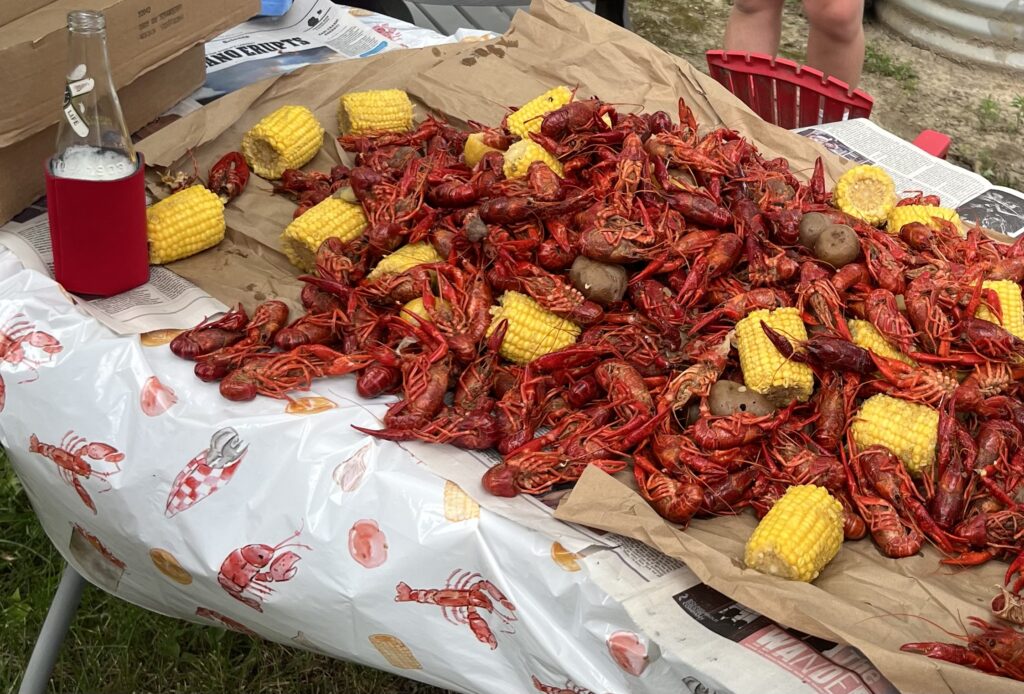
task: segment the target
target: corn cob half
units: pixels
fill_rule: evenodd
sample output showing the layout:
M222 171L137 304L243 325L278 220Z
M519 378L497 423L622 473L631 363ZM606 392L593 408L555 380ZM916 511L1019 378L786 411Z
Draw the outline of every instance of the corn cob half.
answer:
M484 143L483 137L483 133L471 133L467 137L464 147L463 154L466 165L472 168L476 166L483 158L486 153L490 151L501 151Z
M784 406L795 400L805 402L812 396L814 382L812 369L807 365L788 360L777 350L764 332L761 321L787 337L793 343L807 340L807 332L798 310L790 306L769 311L765 309L754 311L736 324L736 338L741 368L746 386L765 397L778 406Z
M880 167L872 165L859 165L845 172L838 180L834 189L834 198L836 206L845 213L873 225L879 225L885 222L897 202L894 182L887 172Z
M312 272L315 267L315 256L321 244L327 237L337 237L344 242L348 242L362 235L368 223L360 205L347 202L332 196L325 199L296 218L287 226L281 237L283 251L293 265L306 272Z
M285 169L301 167L314 158L322 145L324 130L312 112L304 106L285 105L263 118L243 136L241 149L252 171L264 178L272 180L280 178Z
M503 319L508 319L508 327L500 349L500 354L505 358L518 364L526 364L541 356L575 344L581 332L580 326L562 318L541 307L535 300L524 294L513 291L506 291L499 300L500 305L491 307L492 320L487 333L488 337Z
M948 208L923 205L906 205L894 207L887 216L887 230L893 234L899 234L903 226L912 222L918 222L934 229L938 227L934 218L940 218L953 223L963 235L963 224L956 210Z
M542 116L567 104L574 98L572 92L565 86L558 86L531 100L506 117L506 125L509 131L518 138L527 139L530 132L540 132Z
M373 280L388 274L398 274L406 271L413 267L424 264L444 262L444 258L440 256L431 244L426 241L412 244L407 244L381 259L371 272L367 276L367 280Z
M744 560L749 568L787 579L809 582L817 578L821 571L837 554L843 541L844 512L840 502L831 496L825 488L814 485L790 486L759 523L746 544Z
M535 161L540 161L545 164L560 177L564 177L564 171L560 161L531 139L523 139L512 144L504 155L504 161L503 170L506 178L511 179L525 177L530 166Z
M871 323L865 320L856 319L848 321L849 330L855 344L870 351L879 356L898 360L910 366L917 366L916 362L886 340Z
M999 300L999 305L1002 321L985 305L980 306L976 313L976 317L999 325L1018 338L1024 339L1024 302L1022 302L1021 287L1015 282L1011 280L983 281L983 288L995 292Z
M149 245L149 263L158 265L188 257L218 244L224 237L226 227L223 204L217 195L203 186L195 185L177 192L147 208L147 233Z
M883 394L876 394L864 401L849 428L854 441L861 450L873 445L880 445L887 448L899 458L912 475L918 475L935 462L939 415L937 411L925 405L902 400Z
M338 114L339 128L346 134L359 135L375 132L406 132L412 129L413 121L413 105L406 92L399 89L387 89L345 93L340 98Z

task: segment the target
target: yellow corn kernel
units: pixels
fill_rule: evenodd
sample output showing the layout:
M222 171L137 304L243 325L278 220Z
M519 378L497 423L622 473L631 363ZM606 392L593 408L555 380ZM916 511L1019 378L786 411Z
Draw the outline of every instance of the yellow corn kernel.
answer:
M985 305L980 306L976 312L976 317L999 325L1018 338L1024 339L1024 302L1022 302L1021 289L1017 283L1011 280L988 280L983 282L983 288L991 290L998 296L1000 312L1002 316L1002 321L998 320L996 315Z
M217 245L224 237L226 227L223 204L217 195L203 186L196 185L177 192L147 208L147 233L149 245L149 263L159 265L187 257Z
M567 86L558 86L531 100L506 117L506 128L517 138L528 139L528 133L540 131L542 117L546 114L559 108L569 103L574 96Z
M825 488L814 485L790 486L759 523L746 544L744 560L747 567L786 579L810 582L817 578L821 571L837 554L843 541L844 512L841 503L830 495Z
M443 262L444 258L440 256L431 244L426 241L413 244L407 244L381 259L371 272L367 276L367 280L374 280L384 275L402 273L418 265Z
M562 165L556 158L535 142L529 139L523 139L512 144L504 155L504 161L503 170L506 178L510 179L524 177L527 173L531 163L539 160L545 164L560 177L564 177L564 171Z
M526 364L541 356L575 344L581 332L581 327L542 308L532 297L513 291L506 291L499 300L500 305L491 307L492 320L487 333L488 337L503 319L508 319L508 327L500 349L500 354L505 358L518 364Z
M413 128L413 105L407 93L399 89L387 89L345 93L341 96L338 113L339 127L343 133L355 135L378 132L407 132Z
M289 106L285 105L263 118L243 136L241 149L252 171L261 177L272 180L280 178L285 169L301 167L314 158L322 145L324 130L312 112L304 106Z
M777 406L785 406L794 400L805 402L812 396L814 384L813 372L808 365L788 360L776 349L762 329L762 320L771 328L785 336L793 343L805 341L808 336L798 310L790 306L770 311L763 309L752 312L736 324L736 338L740 362L745 384L749 388L763 395Z
M939 225L934 221L936 217L953 223L963 236L965 234L962 222L956 210L948 208L922 205L906 205L894 207L887 217L887 230L893 234L899 234L903 226L912 222L918 222L937 230Z
M897 360L911 366L917 366L916 362L887 341L870 322L857 319L848 321L848 325L854 344L870 351L878 356Z
M286 228L281 236L282 250L292 264L305 272L312 272L315 268L315 258L320 245L329 237L336 237L347 243L363 234L368 224L361 205L350 203L335 197L328 197L293 220Z
M476 166L483 158L486 153L492 151L501 151L484 143L482 133L473 133L468 136L464 146L463 154L466 165L472 168Z
M852 216L873 225L881 225L886 221L896 202L895 185L889 174L880 167L872 165L859 165L845 172L838 180L834 189L834 202L839 209Z
M865 400L850 426L851 433L856 444L862 450L873 445L884 446L901 459L908 471L916 476L933 464L935 459L939 413L928 406L894 398L884 394L876 394Z

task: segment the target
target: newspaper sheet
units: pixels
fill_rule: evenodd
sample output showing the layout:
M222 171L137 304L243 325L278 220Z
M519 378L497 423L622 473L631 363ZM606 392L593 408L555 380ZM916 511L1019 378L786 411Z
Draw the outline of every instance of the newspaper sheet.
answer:
M239 25L206 43L207 82L196 96L204 102L258 80L285 73L309 64L364 57L395 49L418 47L495 36L489 32L463 28L450 37L396 19L364 10L335 4L328 0L297 0L283 16L258 18Z
M191 283L164 267L151 266L149 281L144 285L112 297L87 299L75 297L77 305L104 325L119 335L132 335L165 328L187 328L195 325L206 317L227 310L225 305ZM0 227L0 244L11 250L25 266L53 278L53 259L48 219L44 201L24 211L13 220Z
M887 169L894 178L897 192L920 191L925 194L939 196L944 206L955 208L963 220L1014 237L1024 232L1024 195L1012 189L992 185L982 176L930 155L865 119L855 119L798 129L797 133L819 142L834 153L856 162L875 164Z

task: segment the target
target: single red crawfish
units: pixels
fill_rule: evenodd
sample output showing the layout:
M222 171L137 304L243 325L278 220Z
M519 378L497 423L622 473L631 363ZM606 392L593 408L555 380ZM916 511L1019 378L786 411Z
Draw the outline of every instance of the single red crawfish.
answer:
M244 190L249 180L250 170L243 155L239 152L230 152L219 159L211 168L208 175L208 188L220 197L221 201L226 204L232 199L240 195Z
M714 240L707 252L699 256L688 273L682 285L677 291L677 300L685 306L694 306L703 296L708 282L731 271L741 257L743 246L743 241L737 234L729 233L722 233Z
M605 130L610 127L602 120L602 116L614 114L613 108L597 99L593 98L584 100L573 101L543 116L540 132L547 137L558 138L570 133L577 133L596 130Z
M382 148L395 146L420 147L441 131L445 124L429 115L412 133L396 133L390 132L374 133L363 135L345 135L337 138L340 145L345 151L362 153Z
M892 253L877 237L878 236L860 236L862 251L868 271L880 288L895 294L902 294L905 288L905 266L896 260Z
M929 508L931 516L939 527L949 530L961 519L966 502L969 481L974 468L978 451L970 434L956 419L951 400L949 404L940 411L936 467L937 475Z
M691 143L673 133L664 132L651 136L645 143L645 149L652 158L660 158L670 166L695 169L707 175L726 175L730 172L723 164L713 159Z
M960 384L954 371L949 372L925 365L910 366L900 361L879 356L869 352L870 357L877 366L879 372L885 380L871 385L878 390L900 398L935 406L952 398L965 399L960 393ZM969 394L966 399L971 400Z
M1009 361L1017 357L1024 356L1024 342L1001 327L988 321L972 317L967 317L964 322L964 329L959 339L965 349L988 359L999 361Z
M235 550L226 557L218 572L218 582L229 595L259 612L263 612L263 596L268 595L274 591L267 584L273 582L284 582L292 579L298 570L295 565L302 557L293 551L280 552L287 547L293 547L311 550L308 545L290 542L301 534L301 528L281 542L273 546L262 544L250 544Z
M480 204L479 213L482 220L489 224L509 225L535 218L540 219L562 216L571 214L589 203L589 196L584 193L560 202L543 202L527 196L499 197L486 200Z
M361 369L373 362L373 356L364 354L342 354L322 345L304 345L285 353L252 355L241 367L229 373L220 383L220 394L228 400L239 401L252 400L258 395L290 400L287 393L298 390L307 390L315 378L344 375Z
M389 441L401 441L418 440L430 443L447 444L466 449L483 450L493 448L497 440L498 434L497 424L493 415L486 412L471 412L459 411L453 408L446 408L428 422L412 428L400 428L392 427L374 430L352 425L352 428L365 434Z
M910 323L918 332L920 342L927 351L944 356L950 354L950 347L955 336L953 321L944 309L943 302L948 309L952 303L948 295L949 282L938 282L931 272L924 272L912 280L907 287L905 295L906 312Z
M1012 628L995 625L977 617L969 617L968 621L978 632L961 637L966 642L966 646L950 643L928 642L918 642L906 643L901 646L902 651L922 654L932 658L970 667L984 672L1014 679L1024 681L1024 635Z
M858 487L852 486L851 496L855 506L864 520L873 539L884 556L892 558L902 558L915 555L920 551L925 537L912 525L902 519L889 502L871 493L862 492Z
M662 396L671 402L671 408L675 411L681 411L687 406L693 397L707 397L713 384L718 381L728 362L728 356L731 349L731 332L714 345L708 347L699 355L689 367L675 375L668 383Z
M724 475L718 475L708 476L702 480L704 489L701 507L698 513L698 517L726 515L735 515L750 504L751 491L756 481L762 474L753 466L749 466L744 469Z
M864 265L859 263L850 263L837 270L831 278L831 283L839 295L845 294L853 285L869 283L870 275Z
M715 450L740 447L758 441L788 421L794 411L792 406L773 414L760 416L745 412L722 416L711 416L705 400L701 405L701 415L691 428L689 434L695 443L701 447L710 450Z
M933 206L937 207L941 206L941 200L939 196L935 195L926 195L921 190L903 192L911 194L898 200L896 206L918 205Z
M321 314L309 313L301 317L291 324L281 329L274 337L274 346L283 351L289 351L301 345L312 344L327 344L341 340L344 328L349 326L350 322L344 312L336 310Z
M874 373L874 363L871 359L871 352L848 341L838 337L817 333L796 346L788 338L769 326L763 319L760 328L783 357L804 363L809 363L840 372L850 372L854 374L866 375Z
M914 351L914 331L907 319L898 309L895 297L892 292L885 289L873 289L864 300L865 314L867 319L883 337L895 344L905 352Z
M798 309L804 314L809 306L816 322L847 339L852 339L841 309L843 302L835 285L829 278L828 273L825 269L810 261L805 261L800 266L800 280L796 287Z
M241 304L218 318L208 318L195 327L180 333L170 342L170 349L177 356L184 359L193 360L200 356L211 353L228 346L242 339L245 335L244 330L249 318Z
M1002 509L998 511L984 512L977 513L962 521L954 529L956 536L964 538L969 547L979 551L966 552L958 556L943 558L940 563L957 566L974 566L982 564L1005 553L1014 553L1024 539L1024 514L1019 510Z
M597 382L607 394L608 400L615 405L618 412L625 419L641 416L649 417L654 414L655 406L654 401L640 373L628 362L613 359L602 361L594 371Z
M315 259L316 276L350 286L356 284L364 278L368 271L367 242L365 238L361 236L347 243L336 237L329 237L322 242L317 251Z
M273 300L259 305L245 328L245 337L229 346L217 351L197 357L194 372L199 379L208 382L223 378L232 370L238 368L249 356L269 351L272 347L275 336L287 323L289 309L284 302Z
M838 450L850 419L860 380L852 374L829 370L824 370L819 375L820 385L815 394L813 401L818 417L813 435L814 441L827 450Z
M497 450L504 455L518 448L533 438L540 420L544 413L542 405L547 395L545 376L535 376L532 365L528 365L520 374L517 384L504 393L496 404L496 414L500 433Z
M777 249L777 253L769 256L763 244L759 242L756 236L748 234L746 238L748 267L747 272L748 278L753 286L775 286L789 282L799 272L800 264L783 249Z
M625 238L609 238L609 234L597 228L591 228L581 231L579 238L579 251L581 255L600 262L615 264L627 264L638 261L651 260L664 253L665 249L662 244L651 245L641 244ZM655 273L645 272L645 277Z
M528 262L498 264L498 268L503 266L520 290L528 294L549 311L580 325L589 325L599 322L603 316L604 312L600 305L588 300L574 287L566 282L561 277L552 274Z
M401 367L403 375L403 399L391 405L384 419L385 427L395 429L411 429L425 425L442 409L450 378L452 366L451 356L446 352L439 358L433 361L429 355L423 354L403 360Z
M330 292L324 290L312 284L306 284L303 288L300 294L300 301L308 313L320 314L343 308L345 305L342 298Z
M1019 256L1010 258L1001 258L992 262L991 266L986 274L988 279L993 280L999 280L1008 279L1017 282L1024 280L1024 257Z
M729 226L732 221L732 216L726 208L719 204L708 195L680 190L664 194L666 201L670 208L675 210L692 222L704 227L717 228L723 228Z
M65 481L73 487L84 504L95 514L97 510L94 502L78 478L87 479L94 476L105 480L110 476L120 471L118 464L125 458L124 454L108 444L100 442L89 442L85 438L74 435L73 431L68 431L57 446L40 442L35 434L30 435L28 452L41 455L56 464L58 473ZM112 472L104 472L94 470L86 458L113 463L115 468ZM109 487L103 491L109 491Z
M660 516L671 522L680 524L685 527L700 508L704 497L703 487L692 475L684 474L682 480L669 475L658 469L646 454L634 452L633 457L635 479L640 494Z
M682 269L688 258L697 255L698 260L714 246L720 237L728 235L716 230L695 230L684 233L666 232L667 240L666 244L658 243L656 247L660 251L647 253L651 260L643 270L631 276L630 283L636 283L660 273L669 273L668 284L679 293L691 274ZM727 240L721 242L713 253L713 259L716 264L723 260L722 253L728 251L728 245L733 242Z
M759 288L734 296L724 304L704 314L690 328L690 334L697 334L703 331L709 326L723 320L733 322L738 321L754 310L763 309L772 309L794 305L792 299L788 293L783 290L775 288Z
M628 291L630 299L639 312L658 327L661 332L668 336L676 336L686 323L686 315L683 309L673 301L673 293L668 287L656 280L649 279L630 286Z
M812 484L824 487L834 494L843 488L846 482L845 468L837 457L828 453L802 432L775 431L768 441L762 441L765 451L776 463L775 471L769 474L778 477L789 485Z
M500 348L508 327L508 321L503 319L487 339L483 353L460 374L454 396L454 404L457 409L468 412L487 411L493 408L494 402L490 395L492 390L495 371L500 359Z
M918 494L901 461L889 450L881 446L871 446L853 457L853 462L861 477L885 500L913 520L917 527L946 554L957 554L961 546L961 541L949 535L938 525L918 498Z
M402 374L398 357L392 349L381 347L367 349L375 361L360 372L356 383L357 391L360 396L368 399L377 397L385 393L393 392L401 386L402 380Z

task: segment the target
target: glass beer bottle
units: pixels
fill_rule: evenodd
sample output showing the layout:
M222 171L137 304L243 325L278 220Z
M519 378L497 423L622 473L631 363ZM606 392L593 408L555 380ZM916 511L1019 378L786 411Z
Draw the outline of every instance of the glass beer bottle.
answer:
M94 11L73 11L68 14L69 56L61 117L59 122L55 156L52 161L53 174L59 177L98 181L113 180L125 177L135 172L137 164L135 151L130 138L115 89L108 56L104 14Z

